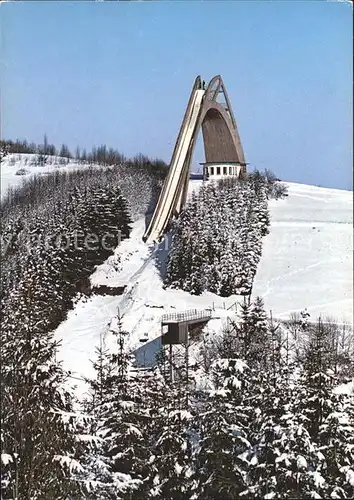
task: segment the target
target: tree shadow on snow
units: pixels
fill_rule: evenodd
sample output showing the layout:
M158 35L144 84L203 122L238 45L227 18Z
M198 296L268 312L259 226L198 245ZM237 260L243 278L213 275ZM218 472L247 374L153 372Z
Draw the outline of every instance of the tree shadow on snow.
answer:
M156 355L161 351L162 344L161 337L155 339L145 343L135 350L134 353L137 367L146 367L146 368L155 366L157 363Z
M161 190L161 185L155 186L157 185L153 183L151 187L150 198L150 200L145 213L145 230L147 229L149 225L151 220L156 206L158 201Z
M167 268L168 255L172 237L170 233L166 233L158 244L155 245L154 254L155 265L158 270L163 282L165 279Z

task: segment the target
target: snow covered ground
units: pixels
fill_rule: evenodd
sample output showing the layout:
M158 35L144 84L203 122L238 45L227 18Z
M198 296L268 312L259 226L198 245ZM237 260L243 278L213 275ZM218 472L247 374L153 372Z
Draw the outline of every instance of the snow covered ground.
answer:
M275 317L286 318L291 313L307 308L313 318L318 314L333 316L338 320L352 322L353 314L352 205L352 192L289 183L289 198L270 202L271 222L270 234L264 239L262 256L252 292L264 298L266 307ZM124 328L130 332L129 343L131 348L139 348L139 356L150 359L159 347L160 325L162 313L180 310L212 308L213 318L207 327L210 334L219 330L230 314L235 314L238 302L242 301L241 297L234 296L224 299L210 293L197 297L179 290L164 289L160 271L164 266L167 253L163 242L158 248L149 247L141 241L145 226L143 219L135 222L130 239L123 241L114 254L94 272L91 278L92 283L112 286L127 286L122 296L98 296L80 300L55 332L56 338L62 342L58 356L75 377L92 376L92 360L95 356L95 348L103 341L108 347L112 345L113 337L109 332L112 319L119 310ZM24 177L15 175L16 170L25 165L21 164L11 165L9 160L5 159L1 166L1 194L10 186L20 183ZM30 173L44 173L59 167L54 165L44 167L24 166ZM200 187L202 181L191 181L190 192ZM65 169L79 167L72 161ZM80 385L82 391L86 386L77 381Z
M267 310L272 310L274 316L285 319L290 313L302 310L306 307L313 318L319 315L335 317L339 321L353 321L353 192L289 183L289 197L283 200L270 200L271 222L270 234L264 239L262 256L253 289L254 294L263 296Z
M79 168L87 168L87 165L79 164L73 159L69 160L69 164L60 164L60 157L50 156L46 165L44 166L37 166L33 164L36 155L32 154L8 154L1 162L1 197L3 197L9 187L15 187L21 185L22 181L33 175L46 175L49 173L59 169L63 171L75 170ZM27 172L23 175L19 175L15 173L22 169L23 169Z
M129 239L123 241L114 254L92 274L91 281L94 285L122 286L127 285L125 292L120 296L103 296L80 300L74 310L69 312L67 320L60 325L56 332L56 338L62 342L59 357L75 376L90 376L92 372L92 364L95 348L103 341L106 347L113 347L114 338L109 329L115 326L116 321L111 319L119 313L122 319L123 328L129 332L128 345L131 349L139 348L139 358L149 363L160 346L159 338L161 334L161 314L192 309L213 309L212 318L207 327L210 333L218 331L229 315L235 314L238 297L222 298L208 292L200 296L193 296L186 292L179 290L164 289L159 267L163 267L167 255L164 242L158 247L148 246L142 242L145 225L144 220L139 220L133 226L133 230Z
M263 296L267 307L276 317L285 318L292 312L306 308L313 316L320 314L333 316L340 320L352 321L352 193L343 191L289 183L289 198L270 202L272 222L271 233L264 239L264 250L254 287L254 294ZM136 221L130 238L122 242L116 253L97 269L91 279L92 283L113 286L128 285L121 297L96 297L79 303L74 311L70 312L67 320L56 330L57 337L62 339L61 357L72 370L88 375L92 372L90 360L102 336L107 346L112 346L113 337L109 333L110 320L119 310L124 328L130 332L129 343L131 348L139 348L139 356L150 360L159 345L161 314L177 310L213 308L213 319L208 326L209 333L218 331L228 315L234 314L241 297L233 296L226 299L207 293L197 297L179 290L164 289L159 268L163 268L166 257L165 243L155 248L146 246L141 240L144 230L144 220ZM201 181L191 182L191 191L199 187Z
M347 383L338 385L334 390L335 393L338 394L342 394L353 395L354 397L354 378L352 381Z

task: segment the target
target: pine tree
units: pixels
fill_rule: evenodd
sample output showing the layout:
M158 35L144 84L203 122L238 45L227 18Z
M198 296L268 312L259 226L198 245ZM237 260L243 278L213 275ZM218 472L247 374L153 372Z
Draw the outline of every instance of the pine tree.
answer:
M72 155L67 145L66 144L62 144L60 149L59 156L65 158L71 158L72 156Z
M333 369L333 360L330 339L325 329L320 317L317 324L309 330L309 340L305 350L303 363L302 384L303 390L306 394L304 401L304 411L308 416L310 423L309 431L315 441L318 437L319 429L323 422L324 416L329 408L333 386L335 381Z
M174 287L178 287L198 295L205 290L224 296L240 293L250 294L254 277L261 254L261 238L268 232L269 218L265 188L261 184L257 192L253 183L241 182L224 182L202 186L197 195L194 195L173 225L173 235L167 270L166 283Z
M247 431L249 410L247 406L247 392L248 378L250 374L247 365L240 359L225 359L216 362L214 366L215 389L210 394L198 419L198 426L200 434L200 443L195 459L195 492L192 498L209 500L220 499L237 499L247 483L248 457L250 450L250 444Z
M165 401L160 403L160 414L155 423L155 428L152 435L155 436L153 440L151 464L155 471L152 480L152 486L149 492L150 497L163 500L166 498L185 500L191 497L191 478L192 474L191 459L191 437L190 430L192 418L192 414L187 410L180 407L175 403L182 397L171 387L165 387Z
M299 403L299 411L307 417L308 421L307 428L312 440L316 443L324 463L321 469L321 473L324 479L321 489L325 494L334 498L350 498L353 494L353 446L352 442L353 428L353 399L333 393L334 386L338 381L336 374L336 354L333 348L332 330L327 328L319 317L317 324L309 327L308 336L308 342L305 348L303 359L303 372L299 382L299 388L301 396Z
M271 369L273 350L272 337L267 316L264 310L263 300L257 296L253 303L249 304L247 302L241 305L241 320L237 330L238 348L241 356L251 368L264 372L271 376Z
M91 382L92 398L88 405L95 419L93 430L97 439L100 443L96 455L90 459L90 465L95 481L95 495L99 494L104 498L129 498L133 491L137 491L142 485L140 454L145 449L144 432L137 417L137 412L138 403L141 398L141 389L132 376L132 364L130 355L126 352L125 341L127 334L123 329L119 314L111 327L110 332L116 342L116 349L111 353L101 347L99 351L99 357L95 364L97 379Z
M326 463L324 474L327 485L327 493L330 498L353 498L354 494L354 398L345 394L336 394L332 393L330 397L331 404L330 411L327 412L319 429L318 439L318 443L321 454L323 454Z
M323 456L319 451L317 445L312 439L307 429L308 419L298 410L297 391L284 387L280 378L275 386L268 381L263 380L261 386L263 391L254 396L252 403L254 417L250 427L252 431L250 438L253 444L253 450L250 460L249 485L243 494L256 498L322 498L325 481L322 470L324 462Z
M73 400L69 392L65 389L66 375L63 369L55 360L57 345L47 330L48 320L42 313L41 302L45 300L45 285L35 267L41 264L34 260L28 262L20 283L4 306L2 328L2 415L2 454L7 457L2 478L3 494L4 498L64 498L73 494L78 494L81 488L75 477L83 471L77 455L77 442L80 433L76 430L77 415L73 409Z
M293 372L293 363L286 358L276 360L272 367L271 373L265 372L259 365L251 381L252 386L249 399L249 404L251 408L249 437L252 444L252 451L250 455L250 465L248 477L248 485L242 494L254 498L309 498L316 497L320 490L318 483L322 484L324 480L321 474L323 459L316 444L312 439L308 430L308 419L299 408L301 392L296 382L290 378L289 373Z
M253 207L253 215L254 223L260 232L262 236L264 236L269 233L270 218L268 208L267 194L266 187L265 183L261 183L259 187L255 191L256 196L255 199L255 203Z

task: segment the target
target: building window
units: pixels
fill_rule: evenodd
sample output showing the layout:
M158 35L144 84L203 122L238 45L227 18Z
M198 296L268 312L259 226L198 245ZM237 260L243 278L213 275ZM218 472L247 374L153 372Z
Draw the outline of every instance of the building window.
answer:
M227 168L225 165L223 168L223 174L226 175L227 175Z
M220 175L221 171L220 173L220 167L216 167L216 174L219 175Z

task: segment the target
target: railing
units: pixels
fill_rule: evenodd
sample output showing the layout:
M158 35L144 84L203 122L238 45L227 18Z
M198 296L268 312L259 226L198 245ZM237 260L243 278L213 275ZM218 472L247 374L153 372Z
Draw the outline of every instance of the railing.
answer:
M211 310L202 310L192 309L194 310L189 310L177 313L166 314L162 316L162 323L173 322L181 322L197 320L210 319L212 314Z

